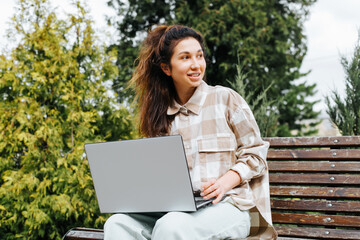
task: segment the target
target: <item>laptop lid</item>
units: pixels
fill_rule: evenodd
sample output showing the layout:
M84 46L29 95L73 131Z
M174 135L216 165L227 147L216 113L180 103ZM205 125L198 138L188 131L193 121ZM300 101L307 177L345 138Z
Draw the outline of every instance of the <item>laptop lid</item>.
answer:
M157 212L180 211L196 211L192 186L183 145L182 139L180 135L168 136L101 143L93 143L85 145L85 149L88 160L96 194L101 213L114 213L121 212L125 213L136 212Z

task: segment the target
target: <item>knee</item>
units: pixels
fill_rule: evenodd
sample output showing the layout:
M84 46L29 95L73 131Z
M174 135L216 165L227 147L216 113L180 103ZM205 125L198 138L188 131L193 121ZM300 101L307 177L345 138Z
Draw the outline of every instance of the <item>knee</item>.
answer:
M125 214L115 214L111 216L106 220L104 227L104 231L111 231L114 227L118 227L125 223L129 220L129 216Z
M153 237L155 238L158 236L182 236L185 232L186 234L187 230L191 224L191 215L187 214L188 213L176 212L170 212L165 215L158 220L155 225L153 231Z

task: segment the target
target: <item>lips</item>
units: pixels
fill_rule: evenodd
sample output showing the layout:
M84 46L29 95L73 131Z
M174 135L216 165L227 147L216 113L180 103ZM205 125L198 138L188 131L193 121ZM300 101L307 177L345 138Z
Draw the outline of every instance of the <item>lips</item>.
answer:
M189 77L199 77L200 75L200 73L196 73L192 74L188 74Z
M197 82L200 80L201 80L201 74L199 73L191 73L193 74L188 74L188 78L192 81Z

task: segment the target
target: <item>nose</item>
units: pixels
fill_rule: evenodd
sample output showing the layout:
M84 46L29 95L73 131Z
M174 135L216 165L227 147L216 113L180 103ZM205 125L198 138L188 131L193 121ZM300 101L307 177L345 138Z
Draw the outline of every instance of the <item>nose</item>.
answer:
M191 66L191 69L196 69L200 68L200 65L198 59L194 58L193 58Z

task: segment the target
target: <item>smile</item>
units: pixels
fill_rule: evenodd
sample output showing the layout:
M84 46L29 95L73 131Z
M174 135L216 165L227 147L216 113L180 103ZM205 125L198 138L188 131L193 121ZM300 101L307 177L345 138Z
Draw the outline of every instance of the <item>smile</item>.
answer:
M192 77L196 77L200 76L200 73L196 73L198 74L189 74L188 76Z

